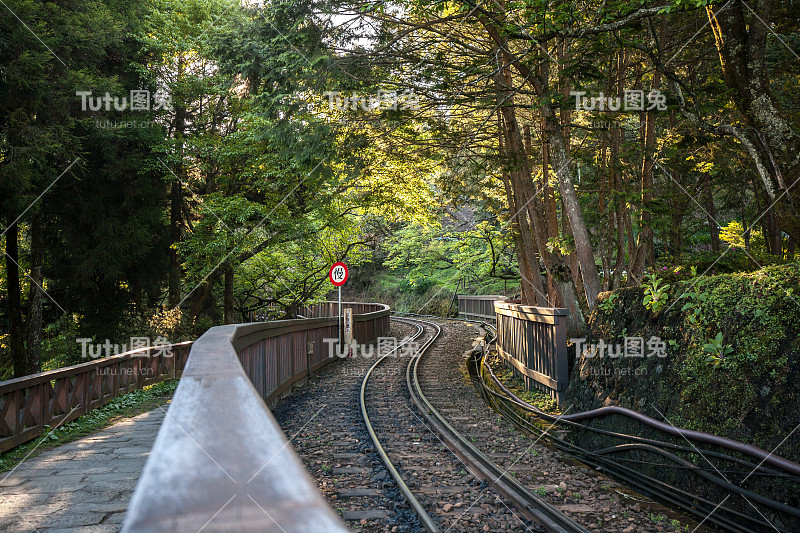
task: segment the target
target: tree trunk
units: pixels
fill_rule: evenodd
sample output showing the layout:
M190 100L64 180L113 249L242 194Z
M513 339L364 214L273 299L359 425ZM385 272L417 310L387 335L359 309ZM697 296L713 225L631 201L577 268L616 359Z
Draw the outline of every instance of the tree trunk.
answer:
M223 294L224 320L224 324L231 324L235 323L233 306L234 302L233 295L234 273L233 269L231 265L226 265L224 275L224 290Z
M600 291L600 281L593 255L588 231L582 215L568 165L569 160L567 148L564 143L559 123L550 104L544 99L541 109L550 149L551 166L555 167L563 203L568 215L575 239L578 256L581 265L584 288L589 309L593 309L596 298ZM501 51L503 57L508 64L513 66L538 96L543 97L547 92L547 81L534 74L527 66L509 52L496 24L486 16L479 16L479 20L497 47L494 51ZM504 81L503 76L498 76L496 83L501 86ZM544 255L543 247L540 242L539 251ZM527 171L530 176L530 169L525 160ZM504 119L507 111L503 111Z
M507 150L517 165L510 174L512 187L515 191L517 205L525 205L529 217L532 231L527 233L536 239L525 247L536 246L548 272L549 289L553 291L548 299L537 305L567 308L569 312L567 327L569 336L580 336L586 325L584 311L576 292L570 268L558 252L548 252L546 245L546 223L543 218L541 211L536 209L534 202L535 196L529 163L524 150L523 138L519 129L513 107L505 106L500 109L503 116L505 137ZM537 291L537 296L541 298L545 294ZM540 275L534 278L541 280Z
M509 178L507 173L503 172L502 177L506 194L509 211L509 215L512 217L509 221L521 275L520 290L522 302L536 302L536 295L532 285L527 281L533 277L531 268L528 259L528 254L523 241L519 225L518 218L513 215L518 211Z
M617 288L622 286L622 272L630 259L633 241L629 211L623 195L627 188L620 166L621 152L621 133L619 129L611 129L610 134L610 144L611 190L617 191L615 207L617 234L617 253L612 282L612 287ZM626 249L628 253L626 258Z
M576 338L581 337L586 330L586 321L582 306L578 295L569 273L559 270L554 277L555 282L563 302L560 305L569 311L566 329L568 338Z
M725 83L731 90L735 106L745 119L749 148L754 157L762 182L770 200L768 204L778 200L774 207L777 225L796 239L800 236L800 219L797 208L798 194L795 185L800 177L800 138L770 89L769 74L766 67L767 38L771 30L769 23L773 1L762 0L753 4L754 15L749 18L745 16L749 11L742 2L734 2L730 6L715 13L711 6L707 6L707 13L714 35Z
M530 275L523 277L523 285L527 283L530 287L529 291L523 290L523 298L527 292L529 299L532 291L534 298L523 302L529 305L547 306L547 298L539 267L539 260L537 256L545 254L546 250L538 235L539 228L537 228L532 204L534 200L533 184L519 126L513 108L506 106L500 108L502 119L499 125L504 140L502 144L503 152L511 167L508 172L514 199L514 210L511 215L516 219Z
M171 187L170 202L170 225L172 245L169 250L168 302L170 307L174 307L180 304L181 297L181 275L180 260L176 246L181 238L181 223L182 217L181 213L182 197L181 185L177 183L173 183Z
M610 291L611 257L611 246L613 241L614 223L614 219L611 215L610 209L607 209L608 197L608 181L606 161L607 153L607 141L606 134L603 133L600 143L599 157L600 161L599 175L600 177L600 188L598 198L598 210L599 218L606 221L606 231L602 234L601 239L600 253L603 272L603 291Z
M775 256L782 256L782 245L781 232L779 228L779 221L774 208L768 208L765 215L761 220L763 234L768 253Z
M205 307L206 302L211 292L212 284L211 280L207 279L199 285L191 295L191 301L189 311L190 321L192 325L196 324L199 317Z
M550 149L547 140L546 126L543 115L540 119L540 133L542 156L543 193L548 239L557 239L561 236L558 221L557 204L555 195L553 189L550 184ZM549 63L543 62L541 68L541 77L546 80L549 76Z
M632 262L631 271L636 278L641 278L646 267L654 265L652 219L650 211L653 198L654 179L653 175L654 163L654 154L656 146L655 125L657 110L643 111L644 130L642 138L642 150L643 154L642 161L640 198L641 202L641 210L638 239L635 256ZM659 89L661 81L661 74L657 69L653 74L651 90Z
M711 238L712 250L716 251L720 251L721 245L719 234L719 227L716 221L717 217L713 197L713 183L709 175L703 185L703 202L707 217L707 221Z
M24 333L22 318L21 301L21 291L19 273L19 253L18 244L19 232L15 217L11 212L7 214L6 246L6 261L10 348L10 353L15 377L20 377L26 375L27 367L26 362L24 341L23 337Z
M549 103L543 102L542 107L550 149L551 163L555 168L559 184L563 206L568 216L575 243L576 253L580 264L586 299L589 310L593 309L597 296L600 291L600 282L589 233L581 211L576 191L572 179L568 153L562 137L559 124Z
M183 191L181 182L172 182L170 197L170 224L172 245L169 251L168 301L170 307L174 307L180 304L181 298L181 275L180 258L176 246L182 238L182 219ZM175 139L178 145L179 163L175 174L182 180L184 179L183 146L186 127L186 110L180 99L175 106ZM184 59L179 57L177 79L182 80L184 71Z
M28 374L41 372L41 365L42 322L43 300L43 277L42 272L44 256L42 221L41 214L32 216L31 227L31 267L26 330L27 359L26 364Z

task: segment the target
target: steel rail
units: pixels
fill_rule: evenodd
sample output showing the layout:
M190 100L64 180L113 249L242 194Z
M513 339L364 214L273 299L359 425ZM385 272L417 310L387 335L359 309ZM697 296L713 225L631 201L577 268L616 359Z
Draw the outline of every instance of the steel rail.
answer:
M638 470L621 464L608 457L601 456L552 436L510 410L507 400L494 391L489 390L491 396L496 397L501 402L489 401L490 405L524 431L546 437L554 448L569 455L599 471L602 471L629 487L673 505L683 508L720 526L724 527L726 531L737 533L753 533L752 517L698 495L684 491L665 482L642 473ZM721 511L728 513L732 519L717 515ZM782 528L781 533L791 533ZM748 525L743 524L749 521Z
M400 346L379 358L375 362L366 373L360 389L360 405L363 418L368 432L379 455L395 482L398 488L414 511L425 529L431 533L438 533L440 529L418 500L404 481L384 449L375 431L367 411L366 402L366 388L373 371L378 365L400 347ZM419 338L424 332L424 327L416 325L418 329L411 337L409 342Z
M782 457L758 447L709 433L705 432L676 427L670 424L658 421L648 416L628 408L617 406L610 406L556 417L539 409L532 405L519 399L497 380L489 369L495 381L507 395L515 398L521 402L520 406L527 410L534 412L545 418L573 423L578 426L590 428L577 422L602 416L621 415L630 418L668 434L682 437L689 440L717 446L749 456L760 461L758 467L764 469L765 464L784 471L792 476L800 477L800 464ZM482 323L489 328L494 329L490 324ZM631 436L619 434L625 437Z
M507 417L524 431L545 436L552 446L599 471L602 471L629 487L673 505L687 510L734 533L754 533L753 524L761 524L761 521L754 521L753 517L740 512L698 495L687 492L643 473L636 469L620 464L612 459L581 448L548 434L509 409L507 400L494 391L489 390L490 395L498 398L501 402L488 401L497 411ZM718 516L721 511L727 513L730 517ZM793 533L783 529L779 529L780 533ZM772 527L770 531L777 531Z
M526 516L542 525L547 531L557 533L588 533L588 530L567 516L550 504L537 497L479 450L462 434L457 430L440 414L423 393L418 374L419 363L425 352L439 336L441 328L438 324L418 319L396 319L397 320L417 325L422 324L434 328L436 334L420 348L419 355L410 361L406 373L406 381L413 402L449 448L483 478L489 480L496 490L514 502Z
M502 384L488 365L482 360L492 379L505 395L489 388L480 375L479 380L490 404L524 431L545 436L558 449L595 468L604 470L631 487L654 495L666 501L704 517L711 513L710 520L718 525L739 533L752 533L754 526L763 526L762 521L731 508L722 506L697 494L689 493L620 463L608 456L624 448L646 450L671 459L679 457L656 447L660 446L677 451L695 453L732 462L776 479L798 480L798 464L770 454L759 448L706 433L671 427L666 433L705 443L712 444L762 460L759 464L711 450L694 448L591 427L582 422L586 418L614 414L626 416L657 429L667 429L649 422L658 422L632 410L621 408L606 408L563 416L556 416L542 411L517 397ZM597 452L584 449L545 432L514 411L512 406L548 421L628 440L636 443L611 447ZM680 460L675 463L684 466L692 465L691 470L707 481L727 489L734 494L752 499L778 512L797 517L800 510L717 479L705 468ZM481 321L462 319L446 319L480 324L495 336L493 325ZM712 511L724 511L729 517L717 517ZM772 526L771 531L789 531Z
M538 417L551 422L559 422L566 426L571 426L581 430L588 431L620 439L625 439L644 444L650 444L688 453L697 453L707 457L713 457L741 465L753 471L752 476L758 476L767 475L774 478L784 478L794 481L800 481L798 476L778 471L762 464L758 464L723 453L708 449L681 445L593 427L571 420L569 416L553 415L542 411L522 400L512 393L496 376L490 366L483 360L482 365L486 368L496 386L507 395L503 399ZM502 397L496 391L488 390L492 393ZM720 471L715 468L706 468L706 470Z
M763 525L761 520L695 494L690 493L647 475L635 469L620 464L604 454L588 450L549 434L514 411L511 406L521 408L535 416L539 416L539 410L520 399L503 386L486 363L482 361L490 373L495 385L499 385L505 396L488 387L481 376L480 381L482 388L494 401L489 401L498 411L523 430L545 436L554 447L598 469L602 469L632 487L685 509L731 531L742 533L753 533L755 527ZM628 435L604 431L548 414L544 419L552 418L569 425L618 437L626 437L632 440L646 441L663 445L669 444ZM761 503L781 512L785 512L783 504L771 500ZM733 490L728 487L731 492L747 497L753 494L740 488ZM697 474L707 479L704 469L698 467ZM790 533L785 529L773 527L769 530ZM730 518L719 516L721 512L727 513ZM703 454L709 450L695 451ZM659 454L665 457L666 451ZM602 451L611 452L610 448ZM637 444L642 447L647 445Z

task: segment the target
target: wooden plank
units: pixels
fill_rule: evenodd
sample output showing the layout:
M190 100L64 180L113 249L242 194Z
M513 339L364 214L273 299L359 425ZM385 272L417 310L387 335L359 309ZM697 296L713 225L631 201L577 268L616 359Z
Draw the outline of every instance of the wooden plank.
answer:
M342 517L346 521L359 521L363 519L369 520L386 518L391 515L385 510L376 509L374 510L344 511Z
M563 308L548 308L532 306L526 306L505 302L494 302L494 306L495 314L508 316L526 321L537 322L542 322L550 324L557 324L560 317L568 317L568 310Z
M139 369L139 379L144 360L141 354L147 354L149 368L158 366L159 361L152 360L149 355L155 351L152 346L52 371L44 372L0 382L0 395L3 407L3 434L0 440L0 453L42 435L45 425L55 427L108 403L116 397L135 389L138 381L142 383L155 383L170 377L170 373L156 373L153 377L142 380L134 379L125 372L125 379L121 377L122 370L132 368ZM188 349L192 341L169 345L176 350ZM5 422L13 415L13 425Z
M496 310L499 309L510 311L516 311L525 314L531 314L548 316L568 316L568 310L565 308L556 308L532 306L523 305L506 301L504 302L495 302L494 306Z
M363 497L371 497L383 495L382 491L376 489L368 488L357 488L355 489L341 489L338 491L338 495L340 498Z
M140 357L155 351L154 347L146 347L119 354L101 358L83 363L49 371L42 372L0 382L0 396L15 390L26 388L37 384L96 370L103 367L113 365L125 360ZM184 347L191 346L192 341L187 341L170 345L172 347Z
M558 308L542 308L531 306L524 306L509 302L495 302L498 338L497 344L498 352L509 367L525 381L526 390L535 389L542 390L557 400L560 406L564 403L566 390L568 383L568 357L566 349L566 319L567 310Z
M500 348L498 346L498 354L511 364L512 366L522 374L554 390L561 390L562 384L546 375L530 369L525 366L525 364L517 360L512 356Z
M522 312L517 310L507 309L495 307L495 314L507 316L518 319L531 322L540 322L550 324L555 324L559 321L559 316Z

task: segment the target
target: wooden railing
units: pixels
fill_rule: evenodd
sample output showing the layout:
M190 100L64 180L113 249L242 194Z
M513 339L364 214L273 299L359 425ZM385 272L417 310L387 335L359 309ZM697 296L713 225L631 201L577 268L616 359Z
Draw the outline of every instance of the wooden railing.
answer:
M368 344L380 337L388 335L390 330L390 317L391 311L388 305L377 303L349 302L342 302L342 309L352 308L353 316L353 337L359 344ZM300 314L308 318L317 317L338 317L338 302L324 301L307 307L301 310Z
M344 527L318 492L267 406L316 369L338 358L329 356L330 344L321 341L337 336L337 318L310 318L215 327L210 329L194 344L185 370L129 506L122 532L198 531L208 525L211 530L243 531L346 531ZM317 415L324 420L325 405L320 405Z
M126 515L123 531L202 530L212 519L234 531L278 531L283 523L298 531L346 531L316 489L267 407L320 367L336 360L338 325L332 303L322 303L307 312L334 316L212 327L198 341L169 345L173 357L155 356L163 347L142 349L0 383L0 451L39 436L46 425L53 426L80 416L120 395L149 384L180 376L180 381ZM389 309L383 304L347 303L353 308L354 338L364 344L389 333Z
M55 427L81 416L119 396L151 384L179 377L187 360L192 341L182 343L139 349L63 368L0 382L0 453L33 439L42 434L46 427ZM331 360L327 357L335 347L323 339L337 339L337 318L329 318L324 322L282 321L279 329L269 328L270 333L241 353L242 365L257 365L249 375L260 375L259 389L266 402L272 404L296 383ZM365 344L389 333L389 307L383 304L346 302L345 306L353 309L354 337L359 343ZM336 302L323 302L307 309L311 316L335 317L338 310ZM280 328L290 328L292 336L279 335ZM280 354L273 358L265 358L264 353Z
M559 406L563 405L569 377L566 332L568 309L536 307L498 301L494 303L497 332L497 352L514 371L523 378L527 390L537 389L547 393L558 401Z
M458 313L462 318L481 320L494 321L495 317L494 302L498 300L505 300L506 296L496 295L461 295L457 295L458 301Z
M46 426L55 427L87 413L119 396L151 384L180 376L188 357L192 342L140 349L75 365L0 382L0 453L33 439L42 434ZM171 355L166 357L167 349Z
M263 400L270 406L291 390L293 386L327 364L336 360L338 325L337 318L311 318L247 324L238 326L235 338L232 342L242 367Z

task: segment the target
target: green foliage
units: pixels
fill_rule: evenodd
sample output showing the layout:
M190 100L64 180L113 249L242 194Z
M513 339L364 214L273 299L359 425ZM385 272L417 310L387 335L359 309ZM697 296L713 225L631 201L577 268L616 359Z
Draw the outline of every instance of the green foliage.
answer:
M704 281L698 293L705 297L696 299L686 318L689 351L681 362L680 373L686 384L683 395L688 409L682 413L690 426L710 430L727 426L740 427L743 415L759 403L762 390L772 391L769 396L773 411L770 416L777 416L786 400L781 400L771 393L779 394L790 375L787 351L793 350L793 340L800 332L800 311L792 299L800 281L800 266L794 265L771 267L751 273L715 276ZM691 414L688 405L694 405L694 409L716 413L710 419L703 421Z
M166 247L163 241L165 189L160 173L153 172L153 149L164 133L153 112L122 110L82 111L77 91L91 91L95 95L128 95L129 89L155 89L135 66L148 62L147 54L134 45L146 7L142 2L82 0L57 6L51 2L13 1L0 16L0 31L6 44L0 48L0 63L3 71L0 94L0 204L5 215L21 215L21 268L28 269L30 226L35 219L43 226L45 257L44 272L46 291L57 299L57 304L45 297L45 322L57 320L65 311L79 315L81 332L101 336L111 336L133 298L132 286L153 288L165 267ZM149 127L102 127L106 120L113 122L137 121ZM23 287L31 284L23 275Z
M440 283L454 286L457 280L462 278L477 279L488 281L492 278L513 280L513 284L517 284L518 276L514 258L512 254L509 235L489 221L480 221L472 227L468 227L459 231L449 229L442 223L423 225L412 223L404 225L387 239L382 246L387 256L383 262L384 266L402 273L408 279L404 286L408 289L423 292L428 288L423 286L434 280Z
M420 295L425 294L434 284L434 280L424 277L413 278L409 276L404 279L400 287L401 291L414 293Z
M709 339L702 347L703 351L709 354L706 360L713 368L717 369L724 360L727 355L733 352L733 348L728 344L724 344L723 333L719 331L713 339Z
M662 8L659 13L664 14L684 10L691 10L714 4L716 0L673 0Z
M175 308L163 308L156 310L148 320L148 326L147 330L151 339L162 337L168 339L175 339L179 338L182 324L182 312L179 306Z
M44 327L41 356L43 371L51 370L84 362L81 357L80 346L76 341L78 337L79 316L72 314L66 314Z
M606 297L598 303L598 307L605 313L612 313L614 309L616 301L619 295L612 292Z
M241 315L268 308L271 317L290 316L301 304L325 297L327 265L343 258L355 269L375 264L375 284L394 292L404 305L422 304L464 279L467 292L497 292L520 282L511 211L505 187L510 172L519 170L494 119L499 95L485 88L496 70L482 23L468 4L410 2L402 5L403 24L388 18L369 25L370 54L345 52L363 46L360 24L328 25L327 14L349 8L345 5L293 0L243 4L221 0L78 0L62 3L14 0L0 16L0 205L11 216L34 204L28 216L40 217L46 236L45 286L58 302L45 301L44 357L51 366L75 360L74 336L115 337L129 331L167 331L180 336L195 317L203 327L220 322L224 273L234 273L234 305ZM706 135L687 122L673 124L673 113L654 113L658 167L653 189L644 193L641 161L653 160L639 135L621 135L608 159L608 134L590 125L599 115L583 111L570 114L587 148L574 151L574 135L565 150L575 157L577 206L588 223L595 255L611 268L629 268L634 239L650 226L659 263L644 287L643 305L656 317L668 308L668 289L697 276L749 271L793 258L767 256L763 234L755 227L746 253L742 223L732 222L721 230L727 253L689 251L710 244L709 223L689 194L673 202L677 189L702 193L723 219L756 220L761 191L741 147ZM527 44L521 35L572 35L571 49L550 72L554 86L574 87L596 94L617 77L610 57L626 57L625 66L639 72L637 87L652 84L656 36L630 16L646 2L598 3L597 18L579 15L571 2L518 4L513 18L495 28L513 49ZM682 35L711 0L672 0L661 12L685 11L675 41L697 38L695 47L681 47L682 61L697 65L697 80L684 84L691 107L721 124L739 121L712 54L693 61L693 50L712 45L713 37ZM368 94L388 87L424 91L431 103L418 113L330 109L323 94L333 90ZM167 89L174 111L84 113L77 108L76 89L123 95L136 88ZM544 245L551 252L565 255L576 251L557 181L558 168L549 177L556 211ZM713 333L705 313L719 294L697 287L683 306L695 344ZM525 124L538 123L541 100L511 64L509 81L522 83L512 105ZM167 273L180 273L183 315L172 318L164 308ZM30 218L21 220L21 273L30 271ZM95 120L133 120L146 120L152 128L101 128ZM779 100L796 93L797 77L779 71ZM773 309L756 309L752 317L768 330L779 317ZM638 114L614 113L610 120L622 127L639 128ZM616 31L579 37L581 26L608 24ZM598 305L605 315L619 313L618 296L614 293ZM388 6L356 6L365 17L385 17ZM568 109L567 99L551 90L553 108ZM405 25L418 28L407 40L394 37ZM0 265L0 293L7 294L5 267ZM73 169L54 182L69 162L79 158ZM530 161L543 160L534 141ZM771 48L769 65L782 64ZM535 175L536 197L543 182ZM738 348L730 358L747 357ZM23 309L30 303L22 288Z
M694 286L687 289L679 298L689 300L682 306L681 311L686 313L686 320L694 326L699 326L700 322L702 306L708 298L708 294L703 291L704 279L701 278L694 281Z
M658 315L666 305L668 297L668 291L671 285L662 283L658 278L656 274L649 274L645 277L644 290L643 305L655 315Z
M359 236L360 226L355 225L336 231L329 230L313 233L305 239L288 241L260 252L237 267L235 273L234 299L236 308L243 318L251 312L266 312L270 318L292 318L299 308L307 303L323 300L332 287L327 278L330 265L337 260L346 259L352 277L360 264L368 259L368 250L364 245L354 243Z
M740 222L733 220L720 229L719 237L722 242L728 243L732 247L745 249L746 244L743 225ZM763 252L765 249L764 239L759 229L751 230L750 247L753 252Z
M791 262L763 252L752 251L748 254L743 248L735 246L723 252L704 251L700 252L685 253L676 258L663 257L657 263L655 270L663 280L672 283L690 280L700 275L712 275L743 272L751 272L767 266Z
M557 401L545 393L536 389L526 390L524 382L516 373L503 364L499 358L495 358L488 361L494 373L502 383L518 397L544 411L552 413L558 413Z

